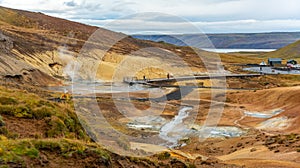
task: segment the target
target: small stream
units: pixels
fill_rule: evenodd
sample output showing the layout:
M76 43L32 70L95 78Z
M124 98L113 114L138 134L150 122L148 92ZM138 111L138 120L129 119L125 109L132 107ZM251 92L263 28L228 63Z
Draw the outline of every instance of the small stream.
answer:
M185 123L184 120L188 118L190 111L194 108L187 106L181 108L176 116L171 120L167 120L160 116L152 116L138 117L132 118L131 122L127 123L127 127L134 129L140 130L147 131L157 132L159 137L167 142L162 145L172 148L179 145L179 141L186 138L191 136L198 137L202 137L203 131L204 129L208 134L208 138L214 138L233 137L237 137L241 136L247 132L237 127L231 126L204 127L196 124L189 123Z
M171 144L170 148L176 146L178 141L183 138L191 131L188 127L188 126L184 124L183 120L189 116L189 112L187 111L194 109L191 107L183 107L178 113L178 115L174 117L174 119L162 126L159 132L159 136L160 138L165 140Z
M196 136L200 137L203 132L203 127L192 123L186 123L185 121L188 117L193 107L189 106L183 106L178 113L173 119L169 120L162 117L158 115L156 116L130 117L131 121L126 124L128 128L145 131L152 132L156 132L159 138L166 141L163 145L171 148L179 145L179 141L185 138L192 136ZM156 91L160 91L160 88L151 88L140 85L136 85L130 86L126 84L122 83L93 83L83 82L81 83L76 83L68 86L48 87L49 90L62 92L66 90L74 94L82 94L107 93L111 93L132 92L146 90ZM218 126L216 127L206 127L204 128L209 130L209 137L213 138L226 137L236 137L240 136L246 132L237 127L225 126ZM257 115L249 112L248 115Z

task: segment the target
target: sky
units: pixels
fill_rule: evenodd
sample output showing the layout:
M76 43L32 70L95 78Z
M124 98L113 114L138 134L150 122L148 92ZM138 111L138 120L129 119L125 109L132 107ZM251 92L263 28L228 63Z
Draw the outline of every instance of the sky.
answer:
M97 26L128 34L177 34L208 33L241 33L264 32L285 32L300 31L300 0L28 0L24 1L16 0L0 0L0 5L7 7L18 9L40 12L53 16Z

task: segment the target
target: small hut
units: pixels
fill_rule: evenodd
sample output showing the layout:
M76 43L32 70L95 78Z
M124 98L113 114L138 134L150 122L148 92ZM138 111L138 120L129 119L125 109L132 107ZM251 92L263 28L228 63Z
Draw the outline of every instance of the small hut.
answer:
M273 66L277 65L281 65L282 63L282 59L280 58L269 58L268 61L268 65Z

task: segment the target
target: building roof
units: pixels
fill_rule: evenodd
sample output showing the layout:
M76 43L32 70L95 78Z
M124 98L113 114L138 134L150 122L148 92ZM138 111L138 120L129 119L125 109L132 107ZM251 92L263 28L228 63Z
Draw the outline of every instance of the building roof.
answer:
M280 58L268 58L268 61L282 61L282 59Z

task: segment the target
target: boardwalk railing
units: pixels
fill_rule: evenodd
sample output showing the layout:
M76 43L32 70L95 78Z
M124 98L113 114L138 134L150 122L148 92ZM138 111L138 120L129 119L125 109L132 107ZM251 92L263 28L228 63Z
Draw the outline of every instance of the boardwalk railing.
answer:
M253 77L257 77L265 75L266 74L225 74L223 75L219 75L201 76L184 76L172 78L158 78L154 79L140 80L135 77L124 77L123 80L125 83L134 84L144 84L155 83L174 82L179 81L198 80L213 79L232 78L238 78Z

